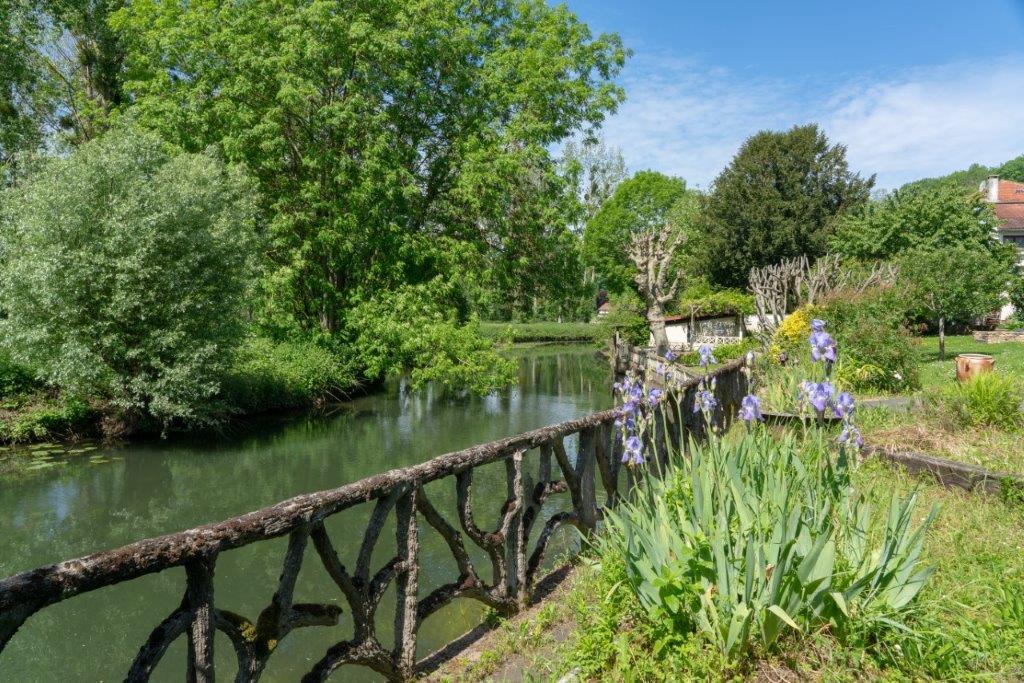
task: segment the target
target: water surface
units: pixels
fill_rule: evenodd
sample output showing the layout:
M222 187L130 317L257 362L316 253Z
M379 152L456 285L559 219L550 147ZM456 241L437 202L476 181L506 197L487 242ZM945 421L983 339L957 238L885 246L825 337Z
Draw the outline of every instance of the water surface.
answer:
M0 485L0 576L241 514L305 492L333 488L385 470L415 464L434 456L583 415L611 405L609 366L585 347L543 347L514 353L519 363L519 386L487 397L456 397L429 388L409 395L396 383L387 391L334 408L329 414L270 421L256 427L234 427L234 436L164 441L97 450ZM0 656L0 681L120 681L150 631L181 602L185 570L178 568L77 597L51 607L29 619ZM342 605L346 613L337 627L314 627L292 631L272 657L263 681L297 680L331 645L352 635L347 606L310 546L296 588L296 602L329 602ZM224 553L217 559L215 605L255 619L273 594L287 541L284 537ZM475 602L460 600L430 618L419 632L420 657L477 624L483 612ZM421 598L429 589L457 578L455 564L439 536L421 522ZM343 562L353 565L370 507L365 505L332 517L326 525ZM474 497L480 525L493 528L504 493L504 465L483 467L475 480ZM165 656L153 680L178 681L184 676L183 637ZM426 487L434 505L455 525L454 478ZM219 679L230 680L235 672L234 656L227 638L218 632L215 647ZM379 636L390 647L393 592L390 588L378 613ZM393 524L383 532L375 556L377 566L395 554ZM370 680L374 677L347 666L334 674L337 680ZM480 552L474 556L482 579L491 576Z

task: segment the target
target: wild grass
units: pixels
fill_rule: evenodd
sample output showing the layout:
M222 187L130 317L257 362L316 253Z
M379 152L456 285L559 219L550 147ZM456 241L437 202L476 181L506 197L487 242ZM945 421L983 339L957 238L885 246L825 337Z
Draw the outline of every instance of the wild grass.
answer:
M602 325L585 322L539 322L523 323L501 322L481 322L480 332L487 338L498 339L512 343L551 342L596 342L604 339L606 328Z

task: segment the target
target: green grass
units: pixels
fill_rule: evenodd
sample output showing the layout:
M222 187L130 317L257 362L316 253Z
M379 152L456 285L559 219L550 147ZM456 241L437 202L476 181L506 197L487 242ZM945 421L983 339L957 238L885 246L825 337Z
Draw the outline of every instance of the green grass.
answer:
M574 670L581 680L608 681L633 680L928 680L1021 680L1024 676L1024 600L1019 591L1024 582L1024 505L944 487L878 461L865 461L854 475L854 485L873 499L882 511L893 491L905 495L917 489L920 497L915 513L918 523L935 502L941 509L928 533L922 560L936 569L906 620L909 631L893 628L867 647L845 647L826 631L792 637L773 652L760 652L743 663L729 665L701 637L664 634L647 620L632 591L626 588L623 563L615 557L591 558L577 571L565 602L576 625L568 639L544 661L534 662L535 672L551 680Z
M922 394L934 388L948 384L955 380L955 356L960 353L983 353L994 357L996 371L1014 374L1024 378L1024 343L1011 342L991 344L976 342L971 335L946 336L946 361L940 361L938 357L938 337L932 336L919 338L917 348L921 364L921 372Z
M484 338L499 339L515 343L548 342L596 342L602 340L606 331L605 327L596 323L578 322L540 322L522 323L500 322L482 322L479 327Z

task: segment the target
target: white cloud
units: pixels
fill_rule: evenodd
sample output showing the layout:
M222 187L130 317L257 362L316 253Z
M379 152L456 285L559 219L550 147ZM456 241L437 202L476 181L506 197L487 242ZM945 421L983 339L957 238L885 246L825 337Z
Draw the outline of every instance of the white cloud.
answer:
M609 142L621 147L632 170L650 168L685 177L690 183L706 187L748 136L762 129L779 129L814 121L822 123L831 140L848 145L850 165L864 174L878 173L878 186L892 188L909 180L946 173L975 163L995 164L1024 152L1024 59L1008 58L992 62L964 62L853 81L826 83L805 79L768 81L664 55L650 54L635 57L623 79L628 99L604 129Z

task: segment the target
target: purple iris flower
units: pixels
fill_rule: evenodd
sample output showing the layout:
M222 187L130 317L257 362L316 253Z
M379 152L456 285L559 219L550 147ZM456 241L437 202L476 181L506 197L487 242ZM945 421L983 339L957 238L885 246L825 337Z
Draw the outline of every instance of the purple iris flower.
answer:
M650 406L654 406L659 401L663 394L662 390L657 388L653 388L649 391L647 399Z
M624 452L622 460L623 463L641 464L643 460L642 452L643 446L639 437L634 435L629 437L624 444Z
M816 383L808 381L803 384L802 390L805 400L821 415L830 404L835 393L835 388L831 383L827 382Z
M746 395L741 402L741 407L738 413L739 417L749 423L755 421L763 419L760 402L756 396L752 395Z
M815 331L810 335L811 355L813 361L817 362L823 359L830 363L835 361L837 357L836 352L836 342L827 332L821 331Z
M711 345L704 343L706 344L701 344L698 350L700 358L700 366L705 367L711 364L716 364L717 362L713 355L713 351Z
M659 362L656 366L655 371L656 373L660 375L664 375L666 372L666 368L664 364Z
M709 414L717 406L718 402L710 390L701 390L696 396L693 412L702 411Z
M674 361L678 356L670 348L665 351L664 358L668 361Z
M823 332L826 326L826 321L819 319L813 319L811 322L811 327L812 331L817 332Z
M860 432L857 427L851 424L846 424L838 438L839 443L842 444L852 443L859 447L863 446L864 442Z
M855 410L855 400L852 394L848 392L841 392L836 400L835 411L837 417L846 418L852 416Z

